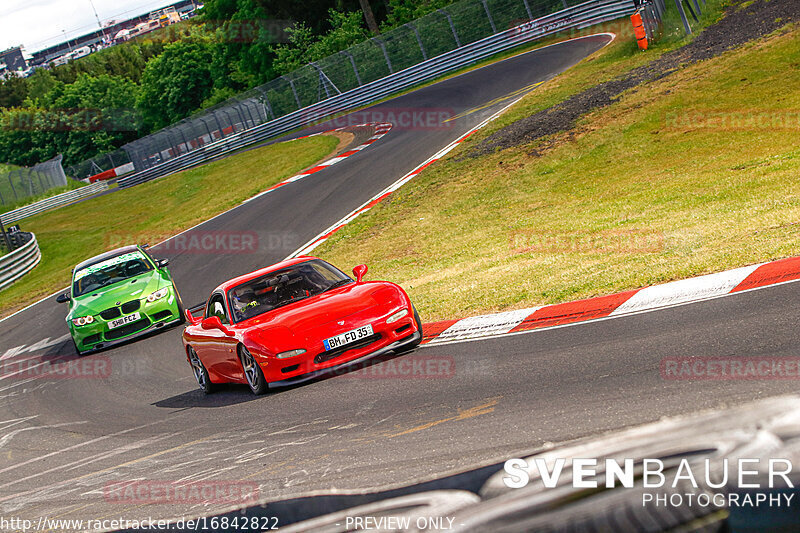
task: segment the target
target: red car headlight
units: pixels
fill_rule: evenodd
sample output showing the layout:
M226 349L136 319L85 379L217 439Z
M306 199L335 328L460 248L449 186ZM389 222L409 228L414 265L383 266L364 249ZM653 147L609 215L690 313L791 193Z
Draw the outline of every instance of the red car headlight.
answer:
M276 358L281 359L293 357L306 353L306 349L296 349L292 350L286 351L276 354Z
M403 309L391 315L386 321L387 325L395 322L408 315L408 309Z

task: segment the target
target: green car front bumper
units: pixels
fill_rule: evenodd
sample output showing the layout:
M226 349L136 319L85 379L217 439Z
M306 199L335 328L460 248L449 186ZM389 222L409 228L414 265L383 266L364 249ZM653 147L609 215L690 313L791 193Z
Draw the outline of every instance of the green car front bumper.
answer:
M138 300L132 300L119 307L119 314L103 312L93 315L94 321L90 324L82 326L76 326L70 320L69 329L77 349L81 354L109 347L163 328L183 322L181 300L174 287L170 285L168 295L153 302L147 302L146 298ZM103 318L104 314L115 318Z

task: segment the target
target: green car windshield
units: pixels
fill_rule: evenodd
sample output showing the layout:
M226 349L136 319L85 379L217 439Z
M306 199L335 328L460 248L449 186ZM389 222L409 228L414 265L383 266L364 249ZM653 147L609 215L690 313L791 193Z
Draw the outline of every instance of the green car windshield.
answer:
M76 272L73 279L73 297L77 297L142 274L154 269L148 260L139 252L129 252L85 267Z

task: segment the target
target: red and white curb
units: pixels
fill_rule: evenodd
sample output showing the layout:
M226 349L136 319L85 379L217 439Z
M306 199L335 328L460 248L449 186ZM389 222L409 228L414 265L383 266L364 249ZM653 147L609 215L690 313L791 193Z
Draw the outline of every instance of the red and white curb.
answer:
M421 164L383 190L346 216L309 241L291 255L287 259L309 254L313 250L327 240L335 233L351 222L360 215L367 211L388 197L398 189L410 181L427 167L443 157L467 138L485 126L519 101L524 94L482 122L477 126L443 148Z
M628 315L726 296L740 292L800 280L800 256L781 260L738 268L731 270L590 299L446 321L423 324L424 338L422 343L435 344L510 334L548 327L561 326L579 322Z
M380 139L392 129L393 125L390 123L367 123L353 126L349 126L312 134L297 138L297 140L343 130L347 128L373 126L375 127L374 134L362 144L339 155L315 166L272 186L264 191L244 201L246 203L254 200L290 183L292 183L309 176L342 161L368 147Z

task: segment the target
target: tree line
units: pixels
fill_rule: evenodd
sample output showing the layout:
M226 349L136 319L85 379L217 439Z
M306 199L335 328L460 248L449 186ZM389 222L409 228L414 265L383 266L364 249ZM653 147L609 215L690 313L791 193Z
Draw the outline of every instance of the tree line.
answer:
M454 0L306 0L301 3L294 0L206 0L201 16L53 68L39 69L27 78L10 78L0 83L0 161L19 165L32 165L63 153L66 167L114 150L127 143L314 61L345 49L374 35L394 28L449 4Z

